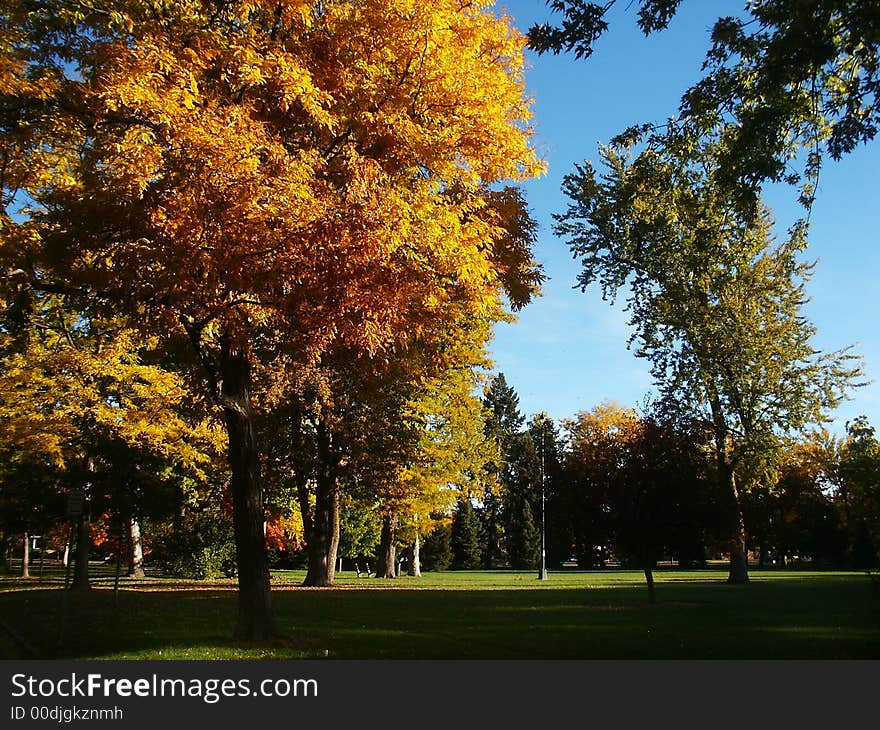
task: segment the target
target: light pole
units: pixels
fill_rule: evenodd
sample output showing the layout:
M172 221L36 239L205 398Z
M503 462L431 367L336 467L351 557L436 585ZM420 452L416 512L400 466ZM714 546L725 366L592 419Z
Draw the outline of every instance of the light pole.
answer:
M538 577L539 580L547 580L546 557L545 526L545 454L546 422L542 422L541 441L540 468L541 488L541 533L540 556L540 561Z

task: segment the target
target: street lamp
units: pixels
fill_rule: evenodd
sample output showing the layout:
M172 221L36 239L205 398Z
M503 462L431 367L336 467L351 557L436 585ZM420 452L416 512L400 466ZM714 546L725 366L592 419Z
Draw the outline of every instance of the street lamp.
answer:
M541 531L540 562L538 576L538 580L547 580L546 557L545 522L545 455L546 421L542 422L541 441L540 468L541 486Z

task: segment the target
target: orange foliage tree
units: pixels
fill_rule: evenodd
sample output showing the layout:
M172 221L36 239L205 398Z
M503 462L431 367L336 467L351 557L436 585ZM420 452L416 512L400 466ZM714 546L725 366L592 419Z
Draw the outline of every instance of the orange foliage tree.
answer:
M259 456L254 426L252 369L256 361L270 362L281 353L307 363L330 347L343 346L370 357L392 358L399 347L432 337L432 325L453 306L483 317L499 309L505 274L504 229L499 219L478 214L488 205L490 186L503 179L524 180L542 170L530 143L529 102L523 88L523 37L483 2L383 0L313 2L302 0L186 0L168 5L141 0L96 0L92 3L24 0L2 6L0 79L4 205L2 255L7 266L43 289L76 290L130 318L133 327L161 334L185 331L204 368L208 389L225 415L239 578L238 636L257 639L273 633Z

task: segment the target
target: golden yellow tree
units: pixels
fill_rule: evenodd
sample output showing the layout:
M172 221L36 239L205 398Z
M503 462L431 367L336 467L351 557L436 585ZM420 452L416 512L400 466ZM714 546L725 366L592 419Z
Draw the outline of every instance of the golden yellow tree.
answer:
M189 0L161 6L146 0L97 0L93 4L26 0L2 5L2 139L4 207L29 203L21 219L4 214L3 255L8 269L24 271L36 287L85 289L95 299L131 315L138 328L163 334L184 329L206 370L209 391L225 412L238 555L239 601L238 635L257 639L273 633L260 470L252 408L252 368L258 357L268 361L283 351L307 362L329 348L341 346L386 359L415 339L431 340L433 324L453 301L482 317L499 308L505 272L496 255L505 238L501 222L480 214L489 201L489 186L503 179L523 180L542 170L530 145L529 102L523 88L523 37L484 2L386 0L307 2L300 0Z
M144 357L155 343L112 320L96 320L74 310L58 295L38 298L21 312L0 301L0 449L27 463L51 463L66 479L68 488L83 491L86 505L78 520L75 586L88 587L89 504L95 502L95 472L105 461L114 471L114 492L121 492L132 474L125 474L136 455L159 461L201 480L222 453L222 434L209 409L201 408L180 374L165 369ZM131 518L131 496L119 493L112 496L117 518ZM130 505L123 516L122 504Z

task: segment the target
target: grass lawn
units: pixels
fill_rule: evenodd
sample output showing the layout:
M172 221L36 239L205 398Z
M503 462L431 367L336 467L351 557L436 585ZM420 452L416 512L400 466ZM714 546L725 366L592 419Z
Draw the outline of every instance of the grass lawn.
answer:
M299 588L303 573L281 571L273 576L273 600L282 637L258 646L238 644L229 638L237 609L234 581L203 583L151 578L140 581L122 579L118 607L114 606L111 574L98 568L91 592L72 594L64 647L58 648L62 593L59 573L48 571L43 581L0 578L0 620L11 627L43 657L177 659L262 658L551 659L789 659L880 659L880 594L862 572L753 571L750 586L727 586L724 571L661 571L656 574L658 603L649 605L641 572L554 572L546 583L538 583L533 573L501 572L428 573L418 579L404 577L391 581L361 578L344 571L333 589ZM15 658L15 646L1 636L0 657Z

